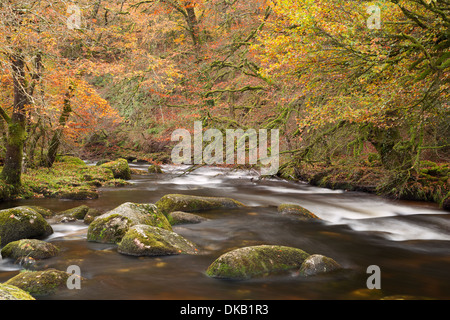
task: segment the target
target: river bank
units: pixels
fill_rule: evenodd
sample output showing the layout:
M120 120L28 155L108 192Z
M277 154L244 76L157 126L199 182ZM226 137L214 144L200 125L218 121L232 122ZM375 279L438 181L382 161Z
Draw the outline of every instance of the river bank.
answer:
M420 167L421 169L407 176L389 171L380 166L354 165L339 164L331 166L317 164L285 169L280 172L280 177L288 179L306 182L314 186L328 188L334 190L357 191L365 192L393 199L432 202L438 204L442 209L450 211L450 165L447 163L439 164L429 161L422 161Z
M52 168L46 168L42 167L34 168L28 168L22 175L22 185L19 190L13 192L12 188L0 180L0 201L40 198L52 198L72 200L89 200L98 198L98 188L102 187L127 185L129 183L124 179L120 178L113 170L105 165L93 166L89 166L79 158L71 156L65 156L60 158L54 164ZM129 172L130 170L125 160L121 163L126 166L122 169Z

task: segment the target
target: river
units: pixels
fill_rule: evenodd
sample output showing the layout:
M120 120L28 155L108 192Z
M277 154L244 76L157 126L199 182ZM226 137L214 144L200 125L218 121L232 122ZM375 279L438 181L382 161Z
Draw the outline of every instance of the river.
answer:
M51 300L92 299L109 300L136 299L140 300L219 299L233 300L250 299L292 300L305 299L372 299L395 295L407 295L450 300L450 214L431 203L389 200L370 194L324 189L303 183L273 179L259 180L252 171L236 171L220 168L202 167L187 175L181 175L185 167L163 166L164 174L150 175L134 175L130 186L118 188L101 188L99 199L86 201L67 201L55 199L24 200L1 203L1 209L22 205L39 205L56 211L60 211L84 204L105 212L125 202L154 203L166 194L177 193L207 196L226 196L240 201L248 207L231 210L215 210L199 214L209 219L199 224L175 226L173 230L197 244L201 254L193 256L185 255L162 257L130 257L117 253L116 246L87 242L86 235L88 226L80 222L52 225L54 233L46 239L62 249L58 256L37 262L36 269L53 268L64 270L71 265L79 265L82 276L88 279L80 290L63 290L54 295L37 298ZM311 254L321 254L333 258L346 269L341 272L305 278L294 272L284 275L241 281L224 281L210 278L204 273L208 266L220 255L232 249L258 244L273 244L297 247ZM277 206L282 203L294 203L302 205L321 218L323 222L304 222L277 214ZM367 268L372 265L380 266L381 273L381 290L368 290L366 284L368 276ZM21 268L7 259L0 259L0 283L19 273ZM134 169L146 169L146 165L133 165Z

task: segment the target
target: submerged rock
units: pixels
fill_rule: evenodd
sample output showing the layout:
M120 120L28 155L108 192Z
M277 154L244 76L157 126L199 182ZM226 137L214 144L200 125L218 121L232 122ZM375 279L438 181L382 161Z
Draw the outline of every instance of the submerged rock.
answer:
M224 208L233 208L244 207L244 205L238 201L230 198L218 197L208 197L188 195L178 194L169 194L161 198L155 205L166 215L171 212L178 211L192 212L206 210Z
M208 268L206 272L208 276L221 279L242 280L253 278L300 268L302 264L309 256L309 254L300 249L285 246L267 245L262 245L258 246L246 247L227 252L214 261Z
M58 290L62 289L67 288L67 279L73 275L66 272L54 269L48 269L43 271L25 271L21 272L12 278L5 282L5 284L15 286L27 292L35 297L44 296L56 293ZM80 277L80 281L85 279L81 278Z
M0 246L4 246L10 242L27 238L43 238L53 233L53 230L49 223L37 211L25 206L8 209L0 210Z
M320 220L320 218L315 215L308 210L299 205L293 204L282 204L278 206L278 213L284 215L292 215L297 217L302 220L309 220L313 219Z
M14 241L9 243L1 249L1 254L3 258L11 258L17 260L24 258L41 259L46 259L54 256L58 254L59 250L57 247L50 243L43 241L35 239L21 239L23 240Z
M36 299L27 292L15 286L0 283L0 300L34 300Z
M132 226L141 224L154 226L172 231L172 227L166 217L159 211L155 205L151 204L137 204L128 202L123 204L118 207L95 218L93 222L89 226L87 234L88 241L91 241L103 243L118 243L128 230Z
M144 225L135 225L129 229L118 246L118 252L123 254L135 256L158 256L184 254L196 254L198 250L196 248L195 244L174 232L161 228Z
M130 180L131 178L131 171L128 164L128 161L124 159L118 159L118 160L105 163L100 165L101 167L109 169L113 172L114 178L119 179Z
M168 218L172 225L189 224L197 224L207 220L209 219L207 219L198 215L193 214L185 212L178 211L168 214Z
M77 190L73 191L66 191L56 192L55 197L59 199L74 200L89 200L98 199L99 195L98 194L95 190Z
M331 258L319 254L315 254L310 256L303 262L299 271L300 275L305 276L311 276L323 273L326 273L338 270L343 268L335 261Z

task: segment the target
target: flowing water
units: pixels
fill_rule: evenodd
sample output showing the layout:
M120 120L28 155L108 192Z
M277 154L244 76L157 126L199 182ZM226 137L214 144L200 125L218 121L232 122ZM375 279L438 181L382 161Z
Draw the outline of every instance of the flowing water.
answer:
M187 175L180 175L185 167L164 166L165 174L133 176L132 185L120 188L102 188L99 199L86 201L66 201L54 199L27 200L2 203L1 208L23 205L39 205L56 211L60 211L84 204L105 212L125 202L154 203L165 194L178 193L207 196L224 196L236 199L248 206L241 209L207 211L199 214L209 219L199 224L175 226L173 230L197 244L202 254L193 256L185 255L162 257L130 257L117 253L116 246L87 242L86 235L88 226L80 222L52 225L54 233L46 239L62 249L58 256L40 261L35 265L36 269L53 268L64 270L71 265L79 265L82 276L89 280L78 290L66 290L39 299L96 299L105 300L128 299L178 299L287 299L371 299L395 295L409 295L450 300L450 214L429 203L393 201L365 193L338 191L315 187L302 183L272 179L259 181L251 171L234 171L218 168L203 167ZM322 254L333 258L345 268L342 272L305 278L294 272L284 275L241 281L224 281L210 278L204 273L208 266L220 255L232 249L258 244L272 244L298 247L311 254ZM321 218L324 222L304 222L277 214L277 206L282 203L295 203L303 206ZM368 290L366 284L368 276L367 267L377 265L381 270L381 290ZM7 259L0 259L0 283L19 273L21 268ZM143 169L147 166L134 166Z

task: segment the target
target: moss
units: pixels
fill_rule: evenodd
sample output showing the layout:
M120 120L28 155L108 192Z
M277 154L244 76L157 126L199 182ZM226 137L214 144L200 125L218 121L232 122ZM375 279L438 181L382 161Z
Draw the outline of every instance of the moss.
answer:
M29 293L17 287L12 285L4 284L0 283L0 300L35 300L35 298L29 294Z
M99 166L103 168L109 169L111 170L114 176L114 178L127 180L131 179L131 171L128 164L127 160L123 159L118 159L118 160L102 164L102 165Z
M43 271L25 271L21 272L17 275L6 282L7 285L12 285L17 287L27 292L35 297L44 296L56 293L58 289L67 288L67 279L69 278L70 274L64 271L60 271L55 269L48 269Z
M143 204L125 203L120 206L98 217L89 225L88 232L88 240L106 243L118 243L122 238L131 226L142 224L163 228L171 231L172 227L166 217L152 204Z
M160 166L153 164L155 165L150 165L148 169L148 173L155 174L159 174L163 173L163 172Z
M319 220L321 219L308 210L299 205L293 204L282 204L278 206L278 212L281 214L294 215L303 220L310 220L312 219Z
M9 209L0 210L0 230L1 246L3 246L10 242L26 238L43 238L53 233L53 229L43 217L36 211L28 207L17 207Z
M49 209L39 206L28 206L32 209L36 211L40 214L46 219L53 217L56 213L53 211Z
M121 240L128 230L132 224L131 220L125 217L118 214L114 214L107 217L99 217L94 220L89 226L87 234L87 240L95 242L116 244Z
M119 244L118 248L118 252L123 254L135 256L159 256L166 255L189 254L196 254L197 250L194 244L181 236L171 231L156 227L145 225L137 225L130 228Z
M166 215L172 212L177 211L193 212L198 211L222 208L234 208L243 207L243 204L235 200L230 198L218 197L207 197L187 195L177 194L169 194L161 198L155 205Z
M3 258L11 258L17 260L23 258L42 259L46 259L54 256L58 254L59 250L57 247L50 243L44 241L33 239L21 239L23 240L14 241L9 243L1 249L1 254Z
M101 186L110 180L114 179L113 173L108 169L99 167L83 165L73 163L59 162L55 162L51 169L45 168L30 168L23 174L22 185L19 191L15 194L14 198L19 198L23 199L32 198L40 198L45 197L77 200L94 199L99 198L95 188ZM0 184L0 192L1 190L1 182ZM3 199L6 199L4 194Z
M260 245L262 246L247 247L234 250L224 254L214 261L206 270L206 274L211 277L223 279L244 280L254 277L259 277L271 274L283 272L293 269L298 269L309 254L299 249L290 247L267 245Z
M90 208L88 206L84 205L69 209L59 213L58 216L72 217L73 218L79 220L83 220Z
M102 212L98 210L93 208L89 208L89 209L86 214L84 218L84 223L89 225L91 223L95 220L94 219L102 214Z
M57 162L59 162L71 164L81 166L87 166L85 162L79 158L78 157L70 156L58 156L56 159Z

